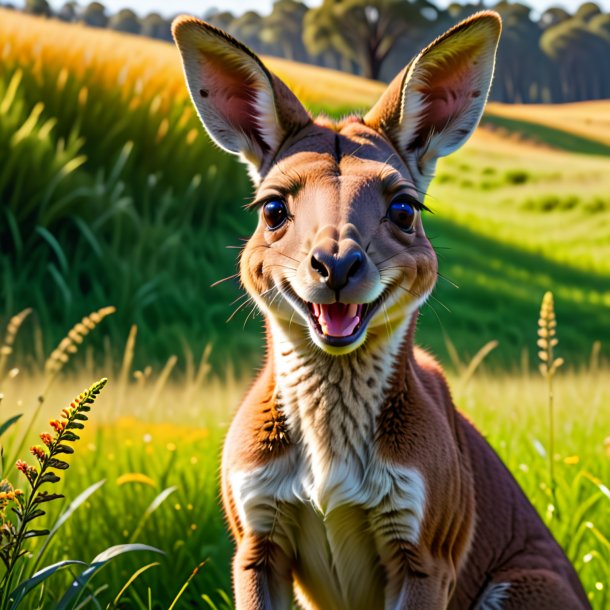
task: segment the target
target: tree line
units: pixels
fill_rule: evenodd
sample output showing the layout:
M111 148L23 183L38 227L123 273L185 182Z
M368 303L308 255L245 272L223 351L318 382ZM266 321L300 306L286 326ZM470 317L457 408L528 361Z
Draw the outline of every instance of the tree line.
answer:
M483 8L481 4L452 4L442 9L429 0L324 0L320 6L312 8L297 0L276 0L269 16L250 11L237 15L228 11L212 10L202 15L204 19L231 33L258 53L279 56L294 60L342 70L380 80L390 80L421 47L458 21ZM551 103L610 98L610 15L593 2L585 2L572 14L561 8L551 6L535 19L530 8L523 4L502 0L492 8L501 14L504 28L501 40L492 98L499 101L522 103ZM111 15L101 2L93 2L82 6L75 2L67 2L55 13L46 0L26 0L23 11L100 28L107 28L169 41L171 20L153 12L141 17L127 7Z

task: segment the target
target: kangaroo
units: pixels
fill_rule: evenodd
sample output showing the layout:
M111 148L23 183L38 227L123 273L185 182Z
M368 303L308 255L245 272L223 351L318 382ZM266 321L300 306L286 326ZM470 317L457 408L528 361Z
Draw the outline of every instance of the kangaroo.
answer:
M251 208L259 213L259 224L240 256L241 282L265 316L267 350L264 366L236 414L225 442L222 463L222 499L237 548L232 565L237 610L290 609L294 598L302 608L329 610L415 609L420 610L575 610L591 608L573 567L499 458L470 422L455 409L441 366L413 344L418 309L434 289L438 261L422 225L423 198L439 158L461 147L479 123L491 84L501 24L498 14L485 10L456 25L419 53L394 80L366 116L352 116L339 122L311 117L285 84L268 70L254 53L223 31L192 17L178 17L172 25L192 100L209 135L222 148L246 160L257 190Z

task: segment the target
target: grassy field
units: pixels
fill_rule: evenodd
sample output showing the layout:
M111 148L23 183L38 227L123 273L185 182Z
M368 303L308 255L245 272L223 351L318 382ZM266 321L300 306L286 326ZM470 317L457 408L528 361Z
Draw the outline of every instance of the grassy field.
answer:
M0 316L4 322L25 307L33 307L9 352L0 352L0 422L19 412L27 415L2 436L5 476L17 454L26 459L28 446L78 391L103 375L110 377L61 485L67 499L49 505L48 525L82 492L104 481L68 518L39 559L41 540L31 541L26 570L68 558L88 560L110 545L139 542L159 547L166 555L133 553L118 558L93 580L82 607L167 610L179 595L175 609L206 606L228 607L230 544L218 505L217 470L221 439L253 369L260 365L260 323L244 315L225 325L240 289L235 281L210 289L212 282L235 272L235 249L256 220L242 209L251 192L243 167L211 146L189 104L176 52L170 44L37 19L0 9L0 214ZM596 610L610 608L610 363L610 161L608 131L610 102L554 107L491 106L480 129L462 152L441 161L426 204L435 212L424 220L438 253L442 278L433 298L421 313L418 340L449 366L456 400L491 441L573 560ZM276 59L267 61L312 109L336 115L370 106L383 88L381 84ZM553 506L548 469L549 432L544 381L535 370L535 332L541 296L549 289L555 293L561 354L568 361L557 382L555 466L558 489L557 506ZM118 311L103 321L47 391L41 365L67 331L82 316L111 303ZM66 569L29 598L27 607L51 609L73 577ZM485 343L499 341L473 377L471 359ZM143 566L149 566L113 605L122 587Z
M120 608L167 609L196 566L205 563L181 597L177 608L202 607L207 596L222 609L230 589L229 571L231 546L218 505L217 472L221 441L245 383L232 380L225 384L198 376L195 368L181 378L167 381L159 370L147 375L137 371L137 381L125 383L125 374L109 363L102 367L82 368L80 374L61 377L49 392L33 431L44 430L46 417L52 417L81 388L102 375L110 375L110 382L93 410L91 428L84 433L61 488L67 499L53 508L47 521L51 524L79 494L97 482L105 481L66 521L47 550L41 565L70 558L89 561L107 546L140 541L165 551L165 556L137 553L120 557L91 583L100 607L106 607L138 568L158 562L135 581L121 599ZM480 428L505 461L576 566L596 610L604 610L610 603L610 496L610 413L607 407L610 400L609 369L595 359L586 368L562 368L556 383L555 463L557 486L557 505L551 499L547 453L549 444L545 381L526 367L522 372L498 375L483 364L474 374L466 362L457 364L450 380L457 403ZM33 371L22 370L4 382L3 418L36 404L44 379ZM69 574L55 575L44 589L44 604L38 606L34 594L27 607L51 608L70 581ZM10 455L23 428L6 443ZM41 545L32 544L34 562Z

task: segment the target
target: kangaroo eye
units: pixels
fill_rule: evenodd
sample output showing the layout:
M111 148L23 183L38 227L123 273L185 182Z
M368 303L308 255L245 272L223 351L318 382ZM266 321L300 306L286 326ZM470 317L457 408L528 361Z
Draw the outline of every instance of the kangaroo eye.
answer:
M288 213L286 205L281 199L272 199L263 204L263 215L268 228L274 230L282 226L288 217Z
M417 208L414 201L413 203L403 197L399 197L390 203L386 215L386 217L403 231L409 233L413 232L413 226L415 221Z

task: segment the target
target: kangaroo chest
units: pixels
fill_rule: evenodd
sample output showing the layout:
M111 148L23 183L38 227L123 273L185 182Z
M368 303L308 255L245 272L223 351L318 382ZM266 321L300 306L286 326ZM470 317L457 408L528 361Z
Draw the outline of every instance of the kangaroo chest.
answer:
M283 455L247 473L234 473L231 481L241 521L258 533L269 537L294 563L296 589L300 596L325 609L350 609L383 607L385 596L385 571L391 568L393 546L398 540L417 545L425 508L426 492L424 481L417 467L388 463L379 456L376 443L376 420L383 403L387 382L382 355L371 357L356 362L333 358L325 362L311 363L285 350L278 371L282 384L278 393L278 406L286 418L291 446Z

